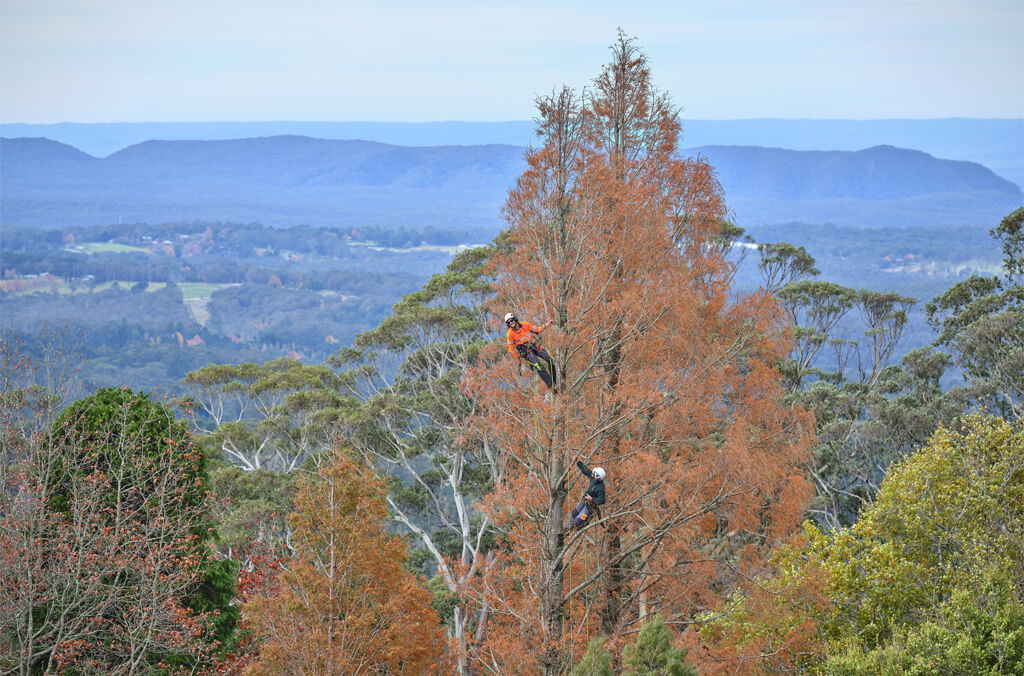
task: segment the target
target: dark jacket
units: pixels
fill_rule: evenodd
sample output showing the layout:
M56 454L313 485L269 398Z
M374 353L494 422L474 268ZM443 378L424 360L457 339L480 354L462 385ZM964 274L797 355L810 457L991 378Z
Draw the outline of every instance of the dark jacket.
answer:
M605 488L603 480L598 480L594 478L591 470L584 465L581 461L577 461L577 465L581 472L591 480L584 494L591 496L593 504L598 505L604 504L606 499L605 492Z

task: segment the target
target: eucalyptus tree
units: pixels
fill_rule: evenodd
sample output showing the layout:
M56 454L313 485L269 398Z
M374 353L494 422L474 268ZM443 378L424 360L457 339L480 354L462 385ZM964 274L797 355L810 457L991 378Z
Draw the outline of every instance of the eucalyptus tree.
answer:
M433 276L423 288L404 297L378 327L357 337L353 347L339 352L329 360L338 369L341 388L349 397L349 404L338 425L346 443L391 481L387 498L391 518L409 532L435 568L454 604L447 624L456 642L459 673L467 673L467 654L486 629L488 608L472 607L462 600L467 584L487 568L496 533L493 522L476 508L476 503L502 479L497 447L487 436L467 431L464 420L476 414L476 403L464 393L461 382L467 369L478 360L480 351L493 334L491 315L486 303L492 292L487 263L498 245L465 250L456 256L444 272Z
M961 387L943 393L940 381L952 363L950 355L927 348L910 351L897 363L893 364L910 312L917 300L897 293L854 289L819 279L814 259L802 248L784 242L759 245L760 265L765 290L774 294L788 315L794 340L791 353L780 367L787 379L791 400L814 412L818 437L812 461L807 469L815 485L815 494L807 513L821 524L833 529L854 521L859 509L876 495L888 467L920 446L939 424L953 425L969 402Z
M773 293L791 283L810 277L816 276L821 273L815 266L815 260L802 245L798 247L787 242L759 243L757 250L759 254L759 268L765 283L764 288L768 291Z
M940 332L936 343L953 351L957 365L972 386L972 391L979 400L991 402L1004 415L1016 418L1024 417L1024 206L1007 215L991 233L1002 245L1004 256L1002 276L983 277L976 275L956 284L926 305L928 320Z
M483 634L488 609L467 607L459 598L467 582L486 566L495 535L493 524L473 506L499 480L495 446L484 437L465 434L462 423L476 408L460 387L463 375L493 333L485 301L492 293L487 265L496 246L469 249L458 254L444 272L433 276L423 288L402 298L379 327L357 336L353 346L330 356L325 364L306 364L282 358L262 364L211 365L187 374L184 382L190 391L200 432L232 465L244 471L296 472L309 462L316 463L341 440L390 481L387 501L392 519L419 544L419 555L431 561L455 605L448 625L457 642L460 670L464 674L471 631ZM289 543L290 533L279 517L268 516L269 502L246 502L253 512L231 522L254 524L277 545ZM277 497L290 495L289 484L274 492ZM230 481L230 470L218 473ZM224 484L226 494L238 492ZM270 480L261 474L260 486Z
M339 391L340 382L334 370L325 365L305 364L295 360L282 358L261 364L249 362L236 365L210 365L187 374L183 381L197 410L196 424L205 441L222 452L226 459L246 471L265 469L292 473L307 460L331 448L335 435L336 423L348 401Z

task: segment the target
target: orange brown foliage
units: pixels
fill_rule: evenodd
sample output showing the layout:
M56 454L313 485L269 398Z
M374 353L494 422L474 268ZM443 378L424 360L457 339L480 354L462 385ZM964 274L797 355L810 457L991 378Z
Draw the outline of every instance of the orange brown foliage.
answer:
M447 643L437 615L416 578L403 569L407 551L403 541L383 531L386 511L382 481L341 454L321 469L317 479L304 481L296 498L295 511L289 518L296 555L277 578L276 589L244 604L242 621L259 638L259 658L245 673L256 675L285 674L444 673Z
M734 297L729 286L732 270L719 237L726 207L712 168L704 160L677 156L678 112L667 96L652 89L646 59L621 35L611 59L585 97L566 88L539 102L541 146L527 153L527 168L505 203L510 248L495 258L496 316L513 309L532 321L555 320L544 337L564 386L552 399L540 396L530 375L522 376L498 347L467 375L464 385L485 411L474 423L480 432L501 445L507 477L483 505L508 534L505 558L479 585L480 599L493 610L486 638L478 648L479 663L498 673L560 673L582 655L589 635L605 633L614 649L655 610L678 626L713 606L750 571L760 569L770 548L795 529L811 490L799 468L808 457L812 420L786 405L775 364L790 348L780 307L765 293ZM608 500L600 520L582 532L563 536L559 531L581 489L574 459L606 467Z

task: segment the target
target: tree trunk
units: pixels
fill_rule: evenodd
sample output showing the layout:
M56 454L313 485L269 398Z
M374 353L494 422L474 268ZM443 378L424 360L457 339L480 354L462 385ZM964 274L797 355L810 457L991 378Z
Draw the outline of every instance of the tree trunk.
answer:
M563 637L565 613L565 599L564 578L565 566L562 527L565 516L563 507L567 493L564 477L564 466L561 459L555 459L551 464L551 474L548 481L551 487L550 500L544 531L543 568L548 573L544 589L543 608L547 648L541 658L545 676L552 676L563 673Z
M602 577L602 593L605 599L605 603L601 610L600 616L602 633L610 636L615 635L622 610L621 593L623 578L621 556L621 541L618 530L618 526L613 522L607 526L608 532L603 542L601 556L607 567Z

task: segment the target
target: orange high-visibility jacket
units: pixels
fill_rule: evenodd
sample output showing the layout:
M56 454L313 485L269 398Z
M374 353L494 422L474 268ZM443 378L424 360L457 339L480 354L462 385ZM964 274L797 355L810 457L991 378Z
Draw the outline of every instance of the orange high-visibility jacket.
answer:
M513 356L518 356L517 346L531 341L534 334L538 333L535 329L534 325L529 322L522 321L519 330L509 329L507 335L508 350Z

